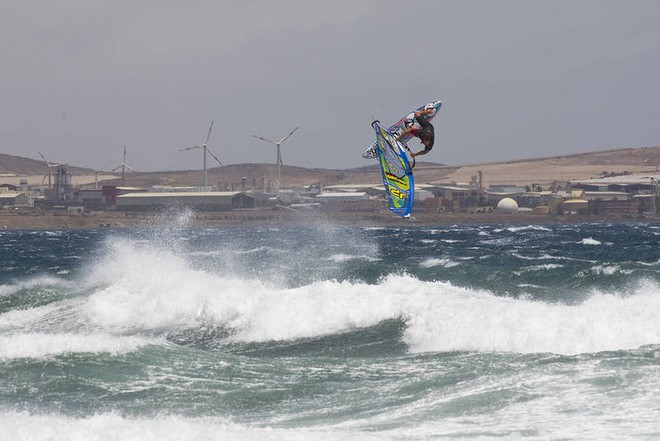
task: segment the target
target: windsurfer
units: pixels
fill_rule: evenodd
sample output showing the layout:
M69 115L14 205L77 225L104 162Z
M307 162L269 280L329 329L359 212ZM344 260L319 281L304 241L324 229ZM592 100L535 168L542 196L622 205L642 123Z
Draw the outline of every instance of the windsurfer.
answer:
M401 141L404 136L409 133L419 138L425 149L416 153L410 153L413 158L420 155L425 155L433 148L434 142L434 127L428 120L426 115L433 113L436 110L432 108L425 108L425 109L417 111L412 114L412 118L408 118L406 122L406 128L397 136L397 140Z

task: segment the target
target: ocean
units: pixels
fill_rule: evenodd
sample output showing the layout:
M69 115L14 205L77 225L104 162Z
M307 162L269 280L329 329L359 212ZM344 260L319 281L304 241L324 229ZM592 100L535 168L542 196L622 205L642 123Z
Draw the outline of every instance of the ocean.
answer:
M490 225L425 226L403 221L397 226L378 228L336 226L322 221L313 226L193 228L190 212L160 217L150 229L114 230L0 231L0 440L353 440L504 439L583 440L660 439L660 224Z

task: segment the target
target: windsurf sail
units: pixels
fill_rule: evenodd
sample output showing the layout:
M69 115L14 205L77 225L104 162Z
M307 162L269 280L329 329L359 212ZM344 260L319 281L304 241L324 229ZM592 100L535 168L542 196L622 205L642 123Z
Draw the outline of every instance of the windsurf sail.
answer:
M403 217L409 217L411 213L414 197L414 180L411 167L406 154L404 150L404 146L377 121L373 121L372 126L376 133L376 149L388 200L389 209L394 213Z
M396 136L403 131L408 123L414 119L414 110L399 120L388 128L388 132ZM432 112L426 116L429 121L433 119L442 106L442 101L433 101L416 109L416 111L428 109L432 109ZM371 159L376 157L376 148L377 140L374 140L364 152L362 156L366 159ZM414 136L411 133L407 133L401 140L404 145Z

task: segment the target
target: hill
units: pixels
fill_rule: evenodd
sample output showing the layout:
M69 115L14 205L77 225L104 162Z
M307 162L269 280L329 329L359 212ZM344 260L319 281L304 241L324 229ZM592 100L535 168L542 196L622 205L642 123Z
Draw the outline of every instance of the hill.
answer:
M415 168L416 183L459 182L468 182L481 171L484 184L515 183L522 185L598 177L606 173L648 173L657 172L660 161L660 147L628 148L534 159L524 159L491 163L450 166L428 162L419 162ZM381 185L380 168L373 162L359 159L368 165L342 170L310 168L282 165L282 188L300 187L317 183L325 185ZM277 168L274 164L260 164L248 163L229 165L208 169L208 180L211 185L233 186L238 190L244 177L248 188L276 182ZM172 171L126 173L125 186L173 185L178 186L199 186L202 182L202 170L180 170ZM39 184L47 170L44 162L0 153L0 173L32 177L31 184ZM75 183L94 183L94 171L83 167L68 166ZM98 177L101 182L117 185L121 183L119 175L107 175Z
M445 177L450 180L457 182L469 182L470 178L482 171L485 184L514 183L524 185L534 183L544 183L601 177L606 174L641 173L657 173L660 163L660 147L645 147L643 148L627 148L559 156L536 159L526 159L493 163L466 165L458 167Z
M0 174L14 174L19 176L44 175L48 173L48 169L44 161L0 153ZM69 166L69 173L79 175L93 173L95 172L93 170L86 168L73 166Z
M562 181L600 177L607 173L650 173L656 171L660 162L660 147L630 148L559 156L536 159L526 159L489 163L452 166L428 162L418 162L415 168L415 179L417 184L445 182L468 182L481 171L484 184L512 184L526 185L534 183L545 184L555 181ZM350 169L336 170L282 165L282 188L288 188L320 183L324 185L380 185L381 179L380 169L376 163L364 160L368 165ZM278 168L273 164L234 164L207 170L209 183L231 185L238 189L244 176L247 187L260 186L260 181L275 182ZM161 185L199 185L202 181L202 173L199 169L192 171L172 171L130 174L126 178L126 184L138 186Z

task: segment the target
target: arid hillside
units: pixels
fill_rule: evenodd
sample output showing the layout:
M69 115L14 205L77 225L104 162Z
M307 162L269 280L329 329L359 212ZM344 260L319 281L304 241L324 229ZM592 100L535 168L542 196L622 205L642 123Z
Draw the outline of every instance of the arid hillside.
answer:
M46 164L43 160L38 160L17 156L0 153L0 174L14 174L22 176L39 175L37 174L48 175L48 168ZM69 172L72 174L86 174L93 173L93 170L86 168L69 165ZM51 167L51 172L54 172L54 167ZM53 161L51 164L55 164Z
M446 182L468 182L481 171L484 184L513 183L523 185L599 177L607 173L651 173L657 171L660 164L660 147L629 148L535 159L528 159L504 162L450 166L428 162L419 162L414 169L416 184ZM301 167L282 165L282 188L298 187L320 183L325 186L334 185L380 185L380 170L376 163L357 158L364 166L342 170ZM246 188L260 187L276 181L277 167L273 164L250 164L229 165L208 169L208 181L210 185L233 186L238 189L244 180ZM198 186L203 183L202 170L171 171L126 173L124 185L131 186L171 185L180 186ZM0 183L27 178L33 186L40 184L48 171L45 162L0 153L0 173L6 175L0 178ZM69 166L75 184L94 184L95 176L92 170L79 167ZM120 174L110 175L106 173L96 177L100 182L121 185ZM13 179L6 174L16 175Z

